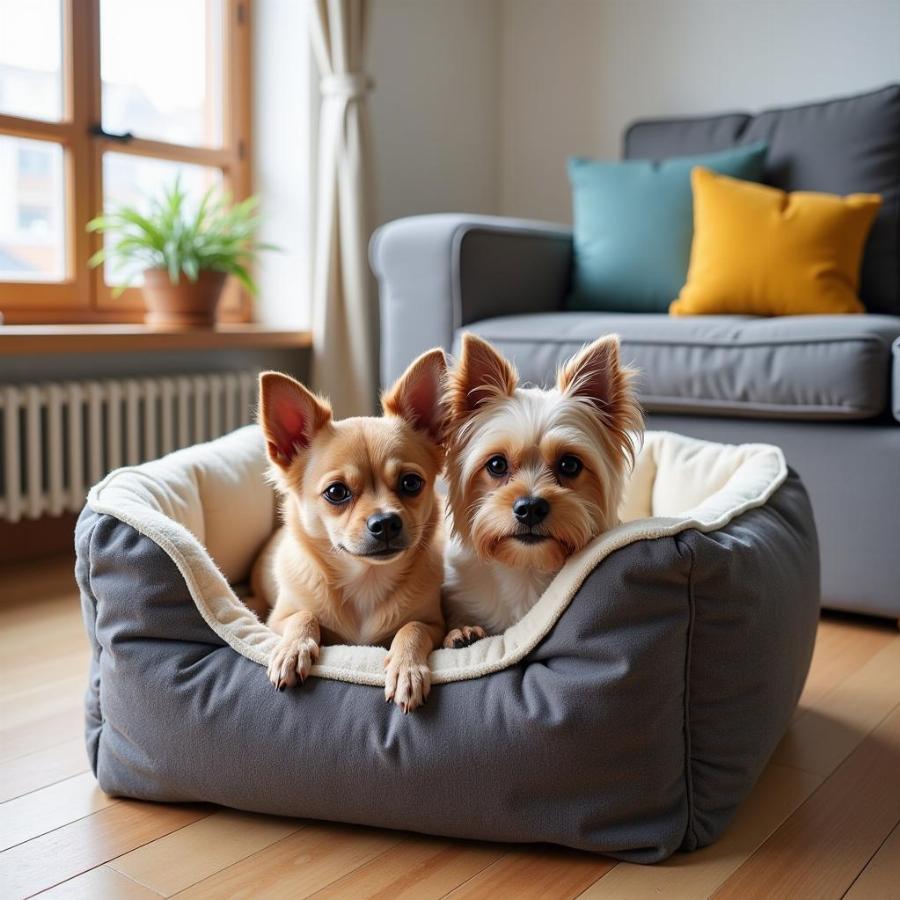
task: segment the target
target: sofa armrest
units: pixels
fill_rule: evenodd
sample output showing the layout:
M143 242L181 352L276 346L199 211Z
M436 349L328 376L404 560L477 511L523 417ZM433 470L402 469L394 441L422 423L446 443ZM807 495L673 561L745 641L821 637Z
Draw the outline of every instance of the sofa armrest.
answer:
M892 410L895 421L900 422L900 336L893 341L892 350Z
M380 284L381 348L381 381L385 386L395 380L414 357L435 345L450 351L457 328L488 317L559 310L568 289L572 251L571 231L567 227L544 222L454 214L407 217L387 224L375 231L370 246L370 262Z

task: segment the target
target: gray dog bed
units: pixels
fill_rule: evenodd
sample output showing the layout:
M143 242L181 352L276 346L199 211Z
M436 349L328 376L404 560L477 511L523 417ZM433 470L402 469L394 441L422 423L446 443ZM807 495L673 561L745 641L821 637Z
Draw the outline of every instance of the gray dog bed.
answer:
M763 445L725 446L663 433L648 433L623 505L623 523L571 559L528 615L508 631L461 650L437 650L431 657L435 686L426 705L407 717L383 699L382 647L325 647L308 683L280 694L268 683L264 666L277 638L242 605L231 586L246 580L251 562L275 524L275 499L264 482L265 452L259 431L250 427L146 465L116 471L92 490L77 529L77 573L93 658L87 705L87 746L98 781L107 793L159 801L205 801L243 809L498 841L548 841L646 863L708 844L719 836L756 780L792 715L808 669L818 614L818 555L813 517L805 491L777 448Z

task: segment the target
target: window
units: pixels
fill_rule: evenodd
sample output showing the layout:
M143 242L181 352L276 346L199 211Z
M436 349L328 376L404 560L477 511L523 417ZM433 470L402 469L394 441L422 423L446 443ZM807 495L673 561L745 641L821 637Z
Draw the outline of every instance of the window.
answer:
M19 176L33 177L41 179L50 177L52 172L51 153L48 148L37 144L28 145L23 142L19 145L17 165Z
M249 194L249 19L250 0L0 0L0 309L6 322L141 321L142 307L138 288L131 288L114 298L109 270L88 270L87 261L103 238L86 233L87 222L103 210L124 202L140 205L177 175L197 198L214 183L240 198ZM250 300L237 286L230 286L223 301L224 316L234 321L249 320Z
M48 234L51 230L51 221L53 217L53 211L51 207L41 206L32 206L20 205L18 213L18 227L23 231L39 234Z

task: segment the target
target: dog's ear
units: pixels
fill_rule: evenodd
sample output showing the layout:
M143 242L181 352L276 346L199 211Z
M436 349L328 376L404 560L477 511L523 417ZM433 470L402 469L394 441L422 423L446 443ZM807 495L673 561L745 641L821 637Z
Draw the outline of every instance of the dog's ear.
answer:
M385 413L403 418L415 429L425 431L437 444L442 441L445 421L443 401L443 390L447 369L445 353L439 347L426 352L413 361L404 373L382 397L382 406Z
M259 382L259 422L265 437L270 461L286 469L300 451L307 448L317 432L331 420L332 412L329 405L291 377L274 371L260 373Z
M495 399L512 396L518 382L518 375L514 366L508 361L489 343L476 335L467 332L463 334L459 360L449 375L448 400L452 422L458 422L468 417L480 406Z
M640 415L631 387L633 372L620 364L618 335L606 335L586 346L560 368L557 378L557 387L564 396L584 398L593 403L609 425L620 427L632 427L634 418Z

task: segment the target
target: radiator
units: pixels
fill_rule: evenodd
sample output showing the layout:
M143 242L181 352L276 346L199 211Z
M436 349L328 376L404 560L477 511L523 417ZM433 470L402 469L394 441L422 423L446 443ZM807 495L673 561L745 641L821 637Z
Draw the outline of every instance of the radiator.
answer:
M81 511L88 488L119 466L137 464L181 448L222 435L251 421L256 400L257 372L239 372L12 385L0 385L0 517L8 521Z

